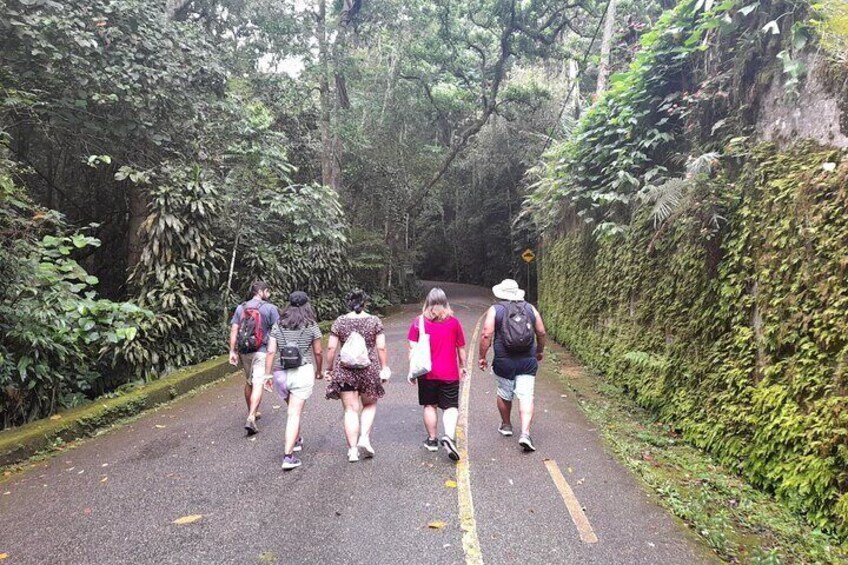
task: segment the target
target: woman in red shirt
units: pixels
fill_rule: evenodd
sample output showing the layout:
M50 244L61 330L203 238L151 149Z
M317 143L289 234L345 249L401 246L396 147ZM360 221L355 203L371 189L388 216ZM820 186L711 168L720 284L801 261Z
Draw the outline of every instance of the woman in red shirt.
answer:
M424 325L424 332L430 337L431 371L418 379L418 390L419 404L424 407L424 423L428 436L423 445L430 451L434 452L438 450L437 430L438 416L437 407L443 410L442 418L444 430L441 443L451 460L458 461L460 457L456 445L455 438L458 415L460 375L467 376L464 332L458 319L454 317L446 296L442 288L433 288L428 294L422 310ZM409 330L410 352L419 339L419 320L417 316ZM414 379L410 376L408 379L411 385Z

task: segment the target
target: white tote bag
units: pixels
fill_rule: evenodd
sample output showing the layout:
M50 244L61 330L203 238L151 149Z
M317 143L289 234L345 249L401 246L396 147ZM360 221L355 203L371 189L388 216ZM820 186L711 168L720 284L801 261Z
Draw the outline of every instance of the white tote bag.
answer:
M430 341L430 336L425 333L424 322L423 315L419 317L419 333L418 340L413 347L411 352L409 374L411 378L418 378L430 372L432 367Z
M363 369L367 367L371 364L366 343L364 337L359 333L354 331L348 337L340 351L339 363L343 367L350 369Z

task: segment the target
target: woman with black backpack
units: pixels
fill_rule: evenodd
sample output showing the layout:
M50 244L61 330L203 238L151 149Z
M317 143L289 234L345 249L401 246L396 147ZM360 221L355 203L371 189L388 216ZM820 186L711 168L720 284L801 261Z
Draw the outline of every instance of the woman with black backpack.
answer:
M284 453L282 469L289 470L301 465L301 461L294 453L302 451L303 441L300 435L301 417L305 403L310 397L313 391L315 379L322 379L322 335L317 322L317 318L305 292L296 291L291 293L288 304L271 330L266 360L266 373L269 377L273 374L274 387L277 393L288 403Z

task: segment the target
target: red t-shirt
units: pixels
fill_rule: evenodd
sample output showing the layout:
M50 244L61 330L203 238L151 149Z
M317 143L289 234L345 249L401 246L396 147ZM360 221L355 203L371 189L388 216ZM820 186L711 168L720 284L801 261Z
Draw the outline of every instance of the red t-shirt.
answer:
M425 318L425 333L430 336L431 356L432 365L431 372L421 378L430 380L447 381L459 381L459 373L457 349L465 346L465 338L461 323L453 316L441 321L432 321ZM418 342L419 337L419 320L416 316L408 332L408 341Z

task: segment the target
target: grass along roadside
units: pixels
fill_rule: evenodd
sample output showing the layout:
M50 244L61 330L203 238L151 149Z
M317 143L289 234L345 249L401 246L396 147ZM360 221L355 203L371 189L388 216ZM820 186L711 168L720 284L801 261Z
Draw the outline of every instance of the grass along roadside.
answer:
M555 346L549 349L549 361L541 368L551 378L560 380L575 396L590 421L595 425L617 459L634 472L656 496L661 505L683 520L721 558L732 563L768 564L801 563L848 563L848 546L834 537L814 529L767 494L747 484L732 471L714 462L709 455L683 441L674 431L637 405L618 388L583 367L564 349Z

